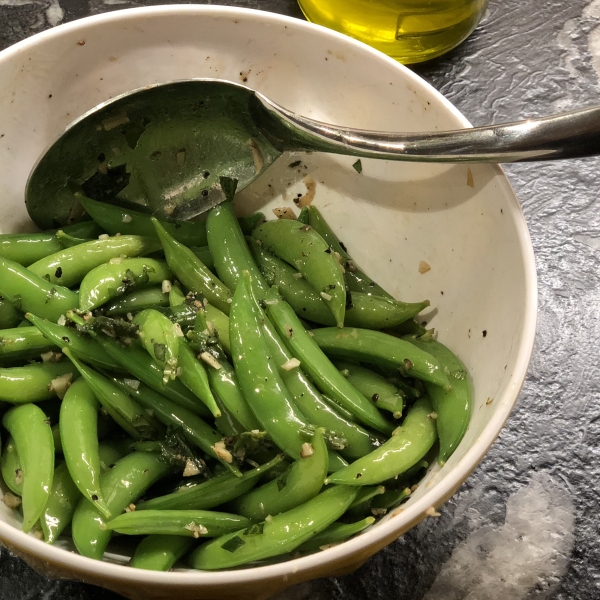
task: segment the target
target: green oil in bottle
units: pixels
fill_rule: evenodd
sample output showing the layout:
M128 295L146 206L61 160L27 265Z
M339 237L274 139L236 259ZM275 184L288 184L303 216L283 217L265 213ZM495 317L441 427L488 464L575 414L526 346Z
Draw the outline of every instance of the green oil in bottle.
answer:
M474 29L485 11L488 0L298 0L300 7L308 20L343 33L370 45L405 64L421 62L439 56L461 43Z

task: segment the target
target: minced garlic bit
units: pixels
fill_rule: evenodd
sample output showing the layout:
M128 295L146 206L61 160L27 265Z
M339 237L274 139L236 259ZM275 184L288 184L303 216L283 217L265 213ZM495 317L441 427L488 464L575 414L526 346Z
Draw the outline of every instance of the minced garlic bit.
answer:
M272 211L277 218L280 219L296 220L296 216L294 212L291 208L287 207L279 207L274 209Z
M184 334L179 323L174 323L173 328L176 335L176 336L180 337L184 337Z
M18 508L21 504L21 498L15 495L10 492L6 492L3 497L2 500L7 507L13 509Z
M259 174L262 170L264 166L264 158L260 149L256 141L252 138L246 141L246 145L250 148L254 164L256 174Z
M58 320L57 323L57 324L61 326L65 326L66 324L66 319L65 315L61 315Z
M201 359L205 362L210 366L217 370L221 369L223 367L222 366L216 358L208 352L206 351L200 354L199 357Z
M162 281L161 289L162 293L168 293L170 292L172 288L172 284L170 280L166 279Z
M188 459L185 466L183 473L183 477L188 477L200 474L201 471L195 461Z
M229 464L233 462L233 457L231 453L227 450L225 446L225 442L222 440L214 444L212 448L219 458L223 460Z
M126 213L125 212L122 216L122 219L121 219L123 223L130 223L132 220L132 216Z
M184 527L193 533L194 538L198 539L201 535L205 535L208 533L208 529L202 525L191 522Z
M122 380L124 384L133 389L136 390L138 389L140 385L140 381L135 379L130 379L126 378Z
M57 396L62 400L67 390L70 386L73 377L73 373L67 373L52 380L48 387L48 391L52 392L52 391L56 392Z
M124 510L126 513L135 512L136 508L136 505L132 503L128 505Z
M303 278L303 274L299 272L295 273L294 273L293 277L296 279L299 279Z
M280 367L286 371L289 371L300 366L301 362L296 358L292 358L287 361L284 364Z
M114 257L109 260L109 264L120 264L123 262L123 258L121 257Z
M170 215L175 211L176 205L172 202L167 202L163 207L163 209L166 214Z
M425 261L423 261L423 260L419 262L418 270L420 274L423 274L431 270L431 266Z
M314 453L314 448L310 443L306 442L302 444L301 451L301 456L302 458L306 458L312 456Z
M98 239L101 240L109 239L109 234L103 233L98 236Z
M316 192L316 181L310 176L306 176L303 181L306 187L307 191L298 201L297 205L301 208L309 205L313 202Z
M386 514L387 513L387 509L385 508L373 508L372 507L371 512L374 516L382 516Z
M324 292L321 292L320 295L323 299L327 301L331 301L332 300L332 296L331 295Z
M52 362L56 363L57 362L62 358L62 353L51 351L47 351L49 352L43 353L40 355L44 363Z
M436 420L438 417L438 415L435 411L428 414L427 417L432 420Z
M437 517L441 516L441 513L437 512L434 506L430 507L424 513L431 517Z

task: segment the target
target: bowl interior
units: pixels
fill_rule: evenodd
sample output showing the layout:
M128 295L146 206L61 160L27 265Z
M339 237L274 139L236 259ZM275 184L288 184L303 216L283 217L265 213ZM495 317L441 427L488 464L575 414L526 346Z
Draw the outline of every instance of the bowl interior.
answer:
M355 159L319 154L283 156L266 175L240 194L236 201L240 214L260 209L271 218L274 206L295 207L293 199L314 187L314 200L362 268L398 298L408 301L431 299L424 318L468 366L474 386L474 415L464 441L443 469L436 466L406 505L354 540L315 557L294 561L296 574L327 564L351 560L353 554L378 548L422 517L427 507L439 504L467 477L495 438L514 403L525 375L535 328L535 278L531 246L520 207L502 171L495 166L439 165L362 160L362 174L351 167ZM23 190L30 170L44 148L77 116L110 97L149 84L190 77L214 77L246 83L286 107L316 119L356 127L385 130L412 131L459 128L469 124L443 97L405 68L369 48L333 32L298 21L256 11L200 6L181 6L121 11L70 24L34 37L0 54L0 199L0 231L5 232L32 230L23 202ZM56 563L76 565L80 577L99 567L88 560L47 546L16 531L17 517L0 503L0 536L14 547ZM255 576L241 570L227 577L220 574L145 574L145 580L189 583L241 581ZM256 569L279 575L289 570L284 564ZM121 577L117 571L104 571L108 577ZM122 577L141 580L141 575L129 574Z

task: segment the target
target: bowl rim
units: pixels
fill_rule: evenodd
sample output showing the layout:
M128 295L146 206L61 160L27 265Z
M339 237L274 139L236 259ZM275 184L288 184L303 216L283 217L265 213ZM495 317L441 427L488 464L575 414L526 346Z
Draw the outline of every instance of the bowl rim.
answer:
M427 509L439 506L449 498L479 464L500 433L514 406L524 383L533 348L537 321L537 279L532 244L522 209L505 173L499 165L492 165L503 189L511 197L510 208L516 224L516 232L524 263L525 295L524 325L513 371L502 395L494 400L500 405L473 445L442 480L431 487L424 496L396 516L369 529L347 542L312 555L264 566L214 572L187 570L166 572L139 570L125 565L88 558L48 544L0 520L0 538L13 548L48 563L67 569L76 569L79 573L132 583L143 581L147 585L172 585L200 587L220 585L228 587L268 579L286 579L290 575L319 569L325 563L340 564L372 546L379 547L396 538L427 516ZM0 63L11 59L20 53L43 42L110 22L125 22L147 16L152 18L173 13L271 22L300 30L319 30L319 34L346 45L357 51L372 55L396 69L408 83L427 88L464 127L472 126L454 105L431 85L402 64L369 46L330 29L292 17L262 10L218 5L179 5L175 4L121 9L75 20L36 34L0 51Z

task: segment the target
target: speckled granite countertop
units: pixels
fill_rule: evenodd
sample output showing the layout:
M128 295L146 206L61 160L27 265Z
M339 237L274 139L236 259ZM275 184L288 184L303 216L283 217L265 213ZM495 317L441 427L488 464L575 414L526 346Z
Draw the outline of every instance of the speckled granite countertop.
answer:
M277 600L376 600L449 600L600 599L600 537L598 530L600 475L600 380L600 227L598 159L581 161L512 165L506 170L525 211L537 258L539 285L539 321L536 347L520 402L485 460L442 511L442 517L425 521L348 577L311 582L284 593ZM445 95L476 125L542 115L599 102L600 62L600 0L491 0L488 12L474 35L457 50L437 60L414 69ZM88 15L133 6L174 3L167 0L0 0L0 49L49 27ZM14 600L118 600L118 595L76 582L49 582L4 550L0 554L0 598ZM221 3L256 8L302 18L295 0L240 0Z

